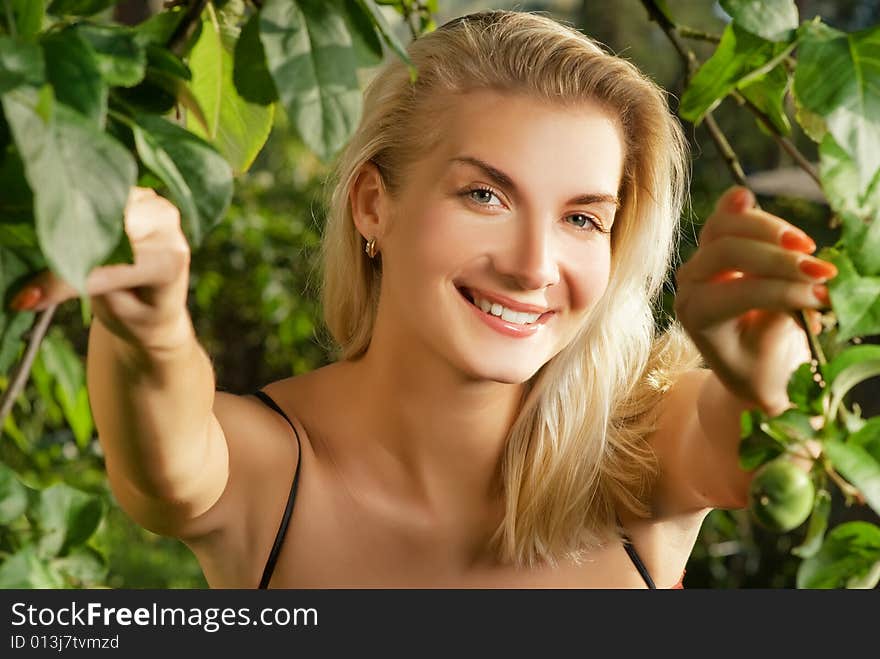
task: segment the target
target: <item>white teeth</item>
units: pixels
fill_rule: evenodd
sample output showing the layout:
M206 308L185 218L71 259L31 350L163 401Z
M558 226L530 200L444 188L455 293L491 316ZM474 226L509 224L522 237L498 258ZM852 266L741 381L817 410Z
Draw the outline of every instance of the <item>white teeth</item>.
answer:
M522 325L535 323L541 314L535 313L519 312L508 309L497 303L493 303L486 300L474 297L474 304L484 312L500 317L506 321Z

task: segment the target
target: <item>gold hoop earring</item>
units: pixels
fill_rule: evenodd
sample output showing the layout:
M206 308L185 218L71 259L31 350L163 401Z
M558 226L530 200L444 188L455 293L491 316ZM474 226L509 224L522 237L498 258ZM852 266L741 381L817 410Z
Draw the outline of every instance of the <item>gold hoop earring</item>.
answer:
M369 239L366 243L365 248L365 252L371 260L374 258L378 251L376 248L376 241L375 237Z

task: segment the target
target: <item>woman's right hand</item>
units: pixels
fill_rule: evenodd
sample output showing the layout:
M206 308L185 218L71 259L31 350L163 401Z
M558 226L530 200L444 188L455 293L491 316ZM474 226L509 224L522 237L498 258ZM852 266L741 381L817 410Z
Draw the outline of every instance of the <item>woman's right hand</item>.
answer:
M134 258L134 264L114 264L95 268L88 275L86 285L93 313L110 332L133 346L150 350L173 348L183 344L193 333L186 306L189 275L190 249L181 228L180 215L176 207L150 189L133 187L125 209L124 228L131 245ZM16 310L41 310L79 296L78 291L47 269L28 282L9 305Z

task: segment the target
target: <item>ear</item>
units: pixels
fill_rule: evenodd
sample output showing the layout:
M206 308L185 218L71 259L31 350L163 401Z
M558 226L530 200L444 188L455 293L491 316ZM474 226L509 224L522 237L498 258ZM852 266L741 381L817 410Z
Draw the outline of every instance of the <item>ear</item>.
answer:
M376 238L380 242L389 220L388 215L388 195L379 169L373 162L368 160L362 166L355 178L349 192L349 199L353 220L359 232L365 239Z

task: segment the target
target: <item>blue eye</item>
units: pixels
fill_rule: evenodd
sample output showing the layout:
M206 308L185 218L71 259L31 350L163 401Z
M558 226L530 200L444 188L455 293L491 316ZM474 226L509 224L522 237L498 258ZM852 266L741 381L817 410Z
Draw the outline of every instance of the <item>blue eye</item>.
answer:
M593 228L588 230L593 230L604 231L600 224L591 216L582 213L578 213L567 216L569 218L582 218L583 224L573 224L578 228L583 230L587 230L587 223L591 224Z
M485 187L478 187L467 190L465 193L470 199L481 205L488 205L492 197L498 198L496 193L492 189ZM482 200L474 196L477 194L482 195Z

